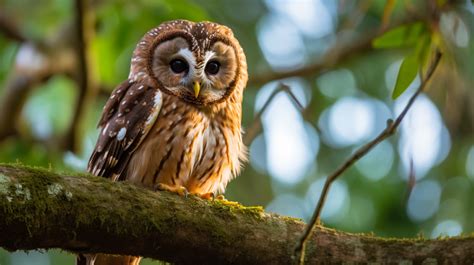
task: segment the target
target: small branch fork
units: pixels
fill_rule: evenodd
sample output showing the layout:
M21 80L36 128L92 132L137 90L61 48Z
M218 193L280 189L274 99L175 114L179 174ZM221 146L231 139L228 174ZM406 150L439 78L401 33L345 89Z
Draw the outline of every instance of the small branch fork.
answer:
M387 122L387 127L374 139L360 148L352 155L334 172L327 178L325 183L316 208L310 221L306 226L295 248L294 253L299 265L304 265L306 244L311 234L316 228L316 226L319 222L320 215L328 194L331 184L358 160L364 156L376 146L387 138L393 135L418 96L422 93L426 85L431 78L441 58L441 54L439 50L436 50L434 56L425 76L416 92L412 95L404 109L394 121L390 119Z
M262 127L261 117L275 97L275 96L281 92L285 92L289 97L299 112L303 113L305 109L296 97L291 90L289 86L283 83L279 83L277 88L273 91L255 117L243 140L245 145L249 145L252 141L258 134L261 131Z

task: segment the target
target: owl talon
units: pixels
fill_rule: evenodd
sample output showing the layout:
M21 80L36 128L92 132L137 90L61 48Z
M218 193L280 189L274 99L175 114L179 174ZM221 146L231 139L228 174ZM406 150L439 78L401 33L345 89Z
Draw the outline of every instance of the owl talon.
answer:
M188 197L189 193L185 187L183 186L177 186L179 187L174 186L166 185L168 184L159 183L157 186L156 190L166 191L174 193L178 193L177 194L186 198Z
M207 192L209 193L199 194L198 196L203 199L208 200L213 200L215 196L213 192Z
M208 200L226 200L224 196L222 195L221 194L216 196L216 194L212 192L207 192L209 193L201 193L203 194L198 193L192 194L203 199Z
M222 201L225 201L227 199L223 196L225 195L219 194L221 195L217 195L214 199Z
M207 193L190 193L193 195L202 199L207 200L214 200L215 198L215 196L213 192L209 192Z

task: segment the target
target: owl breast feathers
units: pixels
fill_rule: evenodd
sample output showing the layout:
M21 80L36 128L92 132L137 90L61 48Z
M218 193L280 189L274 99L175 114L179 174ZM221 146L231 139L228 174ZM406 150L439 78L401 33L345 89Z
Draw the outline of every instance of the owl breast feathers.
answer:
M133 55L129 78L117 87L112 93L105 106L99 124L101 129L97 143L89 162L88 169L93 174L118 180L124 180L153 189L162 184L172 187L183 187L193 193L223 192L228 182L239 173L241 161L245 158L245 148L242 142L241 127L241 106L243 91L247 81L247 68L245 56L238 42L234 37L231 30L224 26L209 22L195 23L183 20L177 20L164 23L148 32L137 45Z

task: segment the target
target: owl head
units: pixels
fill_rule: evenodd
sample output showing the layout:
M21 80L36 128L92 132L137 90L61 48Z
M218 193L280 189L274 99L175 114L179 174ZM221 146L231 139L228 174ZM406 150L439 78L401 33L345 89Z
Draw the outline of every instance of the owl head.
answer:
M129 79L133 81L142 80L147 81L164 92L177 97L189 103L202 106L211 105L225 101L236 90L243 90L247 79L247 68L245 56L240 45L229 28L212 22L201 22L197 23L184 20L174 20L162 24L148 32L137 45L132 60Z

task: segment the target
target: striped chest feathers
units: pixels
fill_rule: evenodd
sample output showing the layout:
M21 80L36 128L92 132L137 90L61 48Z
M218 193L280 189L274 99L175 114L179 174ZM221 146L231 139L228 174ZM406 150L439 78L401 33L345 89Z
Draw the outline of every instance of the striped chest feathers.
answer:
M172 186L185 186L189 192L204 193L209 192L220 193L224 191L227 184L240 170L240 161L244 156L244 151L241 134L240 119L234 122L221 117L211 117L195 108L175 101L165 105L157 120L149 134L138 148L130 161L127 172L127 180L154 189L160 182Z

